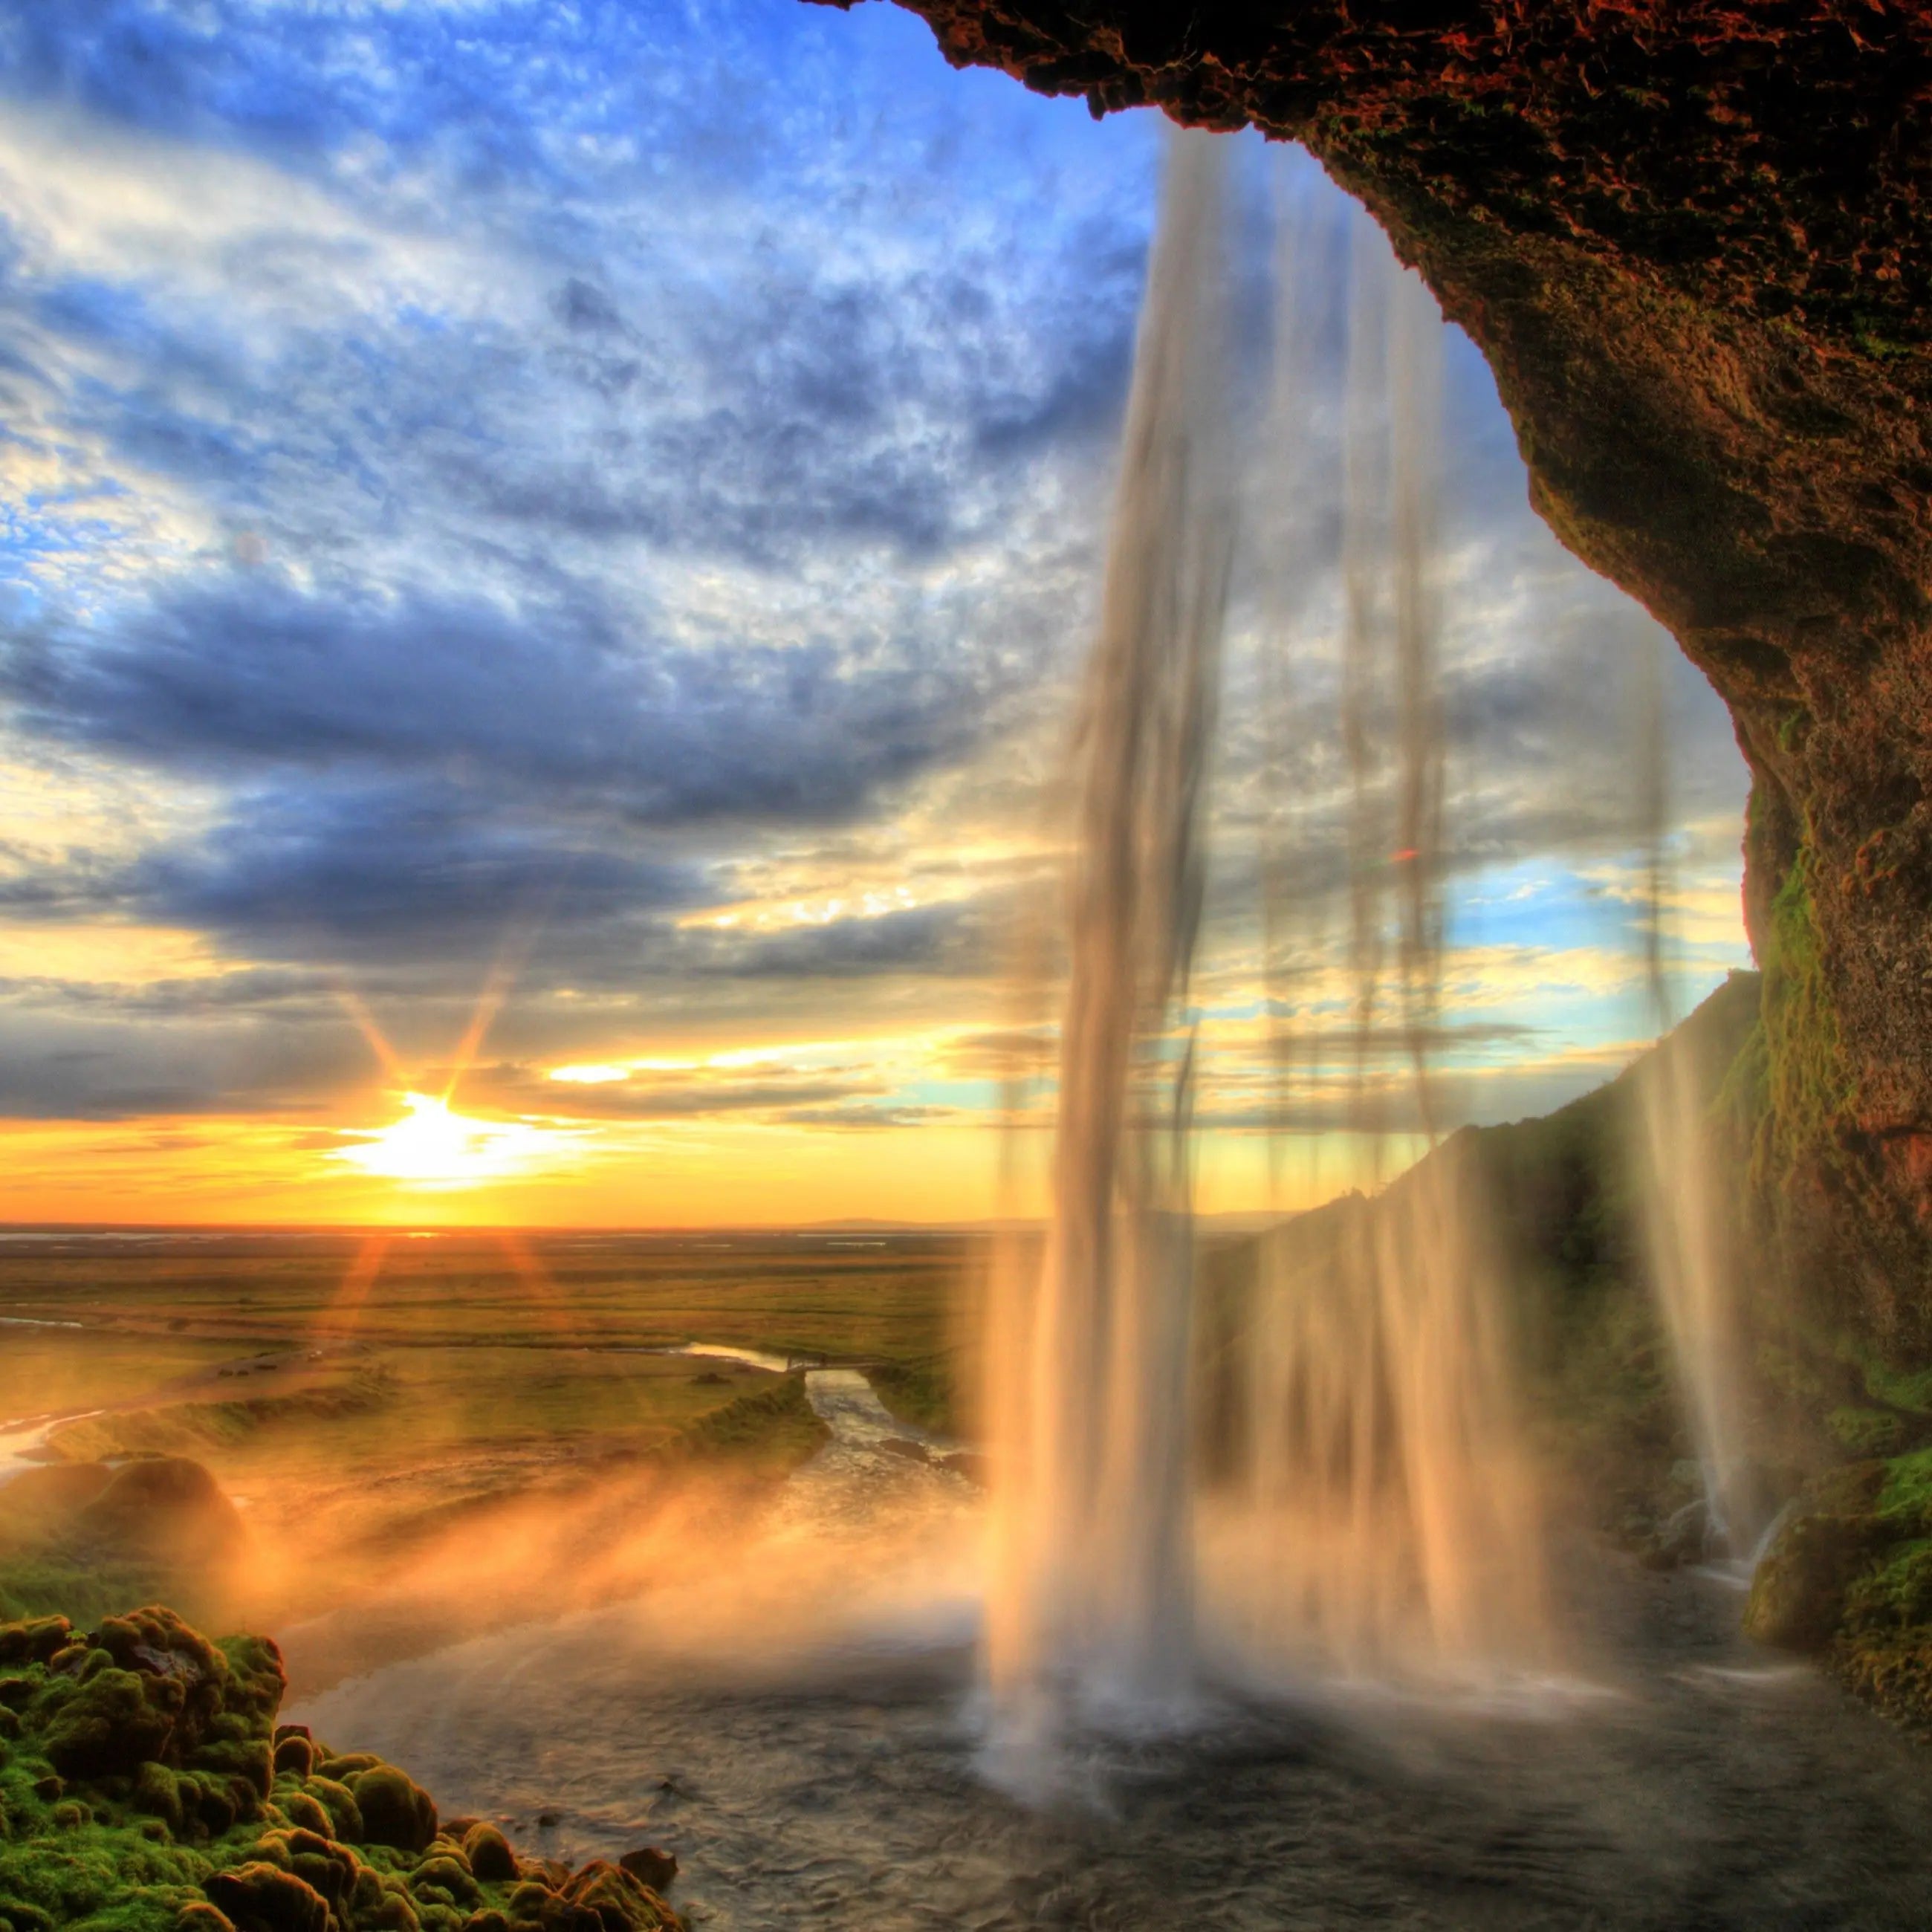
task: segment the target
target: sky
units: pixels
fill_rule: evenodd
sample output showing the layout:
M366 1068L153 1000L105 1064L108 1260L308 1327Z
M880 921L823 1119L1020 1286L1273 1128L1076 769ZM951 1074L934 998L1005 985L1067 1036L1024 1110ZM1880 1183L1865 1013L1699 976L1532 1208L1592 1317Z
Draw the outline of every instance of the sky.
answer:
M16 0L0 10L0 1210L16 1221L460 1222L620 1226L975 1219L1000 1208L1000 1069L1049 1005L1012 967L1061 863L1051 806L1099 576L1164 133L1147 112L1108 118L944 63L920 21L878 0L844 14L782 0L559 6L509 0ZM1438 1082L1455 1120L1540 1112L1612 1074L1654 1028L1643 977L1642 666L1658 664L1670 732L1668 956L1677 1011L1748 960L1737 907L1744 774L1721 705L1639 609L1564 553L1529 510L1514 436L1479 354L1447 331L1440 461L1448 934ZM1346 1015L1336 870L1318 856L1298 872L1299 972L1263 982L1254 890L1264 820L1316 855L1334 850L1347 807L1334 725L1346 264L1382 244L1305 154L1235 140L1232 356L1244 475L1201 970L1200 1202L1210 1212L1312 1199L1361 1176L1331 1078L1270 1100L1270 1030L1332 1040ZM1279 382L1282 315L1299 316L1295 383Z

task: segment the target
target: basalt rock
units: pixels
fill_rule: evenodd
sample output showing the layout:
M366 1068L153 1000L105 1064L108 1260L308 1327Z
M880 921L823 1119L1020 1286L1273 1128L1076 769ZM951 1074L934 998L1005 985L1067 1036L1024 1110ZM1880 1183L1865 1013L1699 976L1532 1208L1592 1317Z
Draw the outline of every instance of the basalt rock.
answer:
M1643 0L1587 8L1546 0L1314 0L1198 8L1171 0L901 0L928 20L949 60L1003 68L1040 92L1083 94L1095 113L1151 103L1182 122L1301 140L1370 208L1490 359L1529 468L1532 501L1564 542L1659 616L1729 703L1754 783L1745 842L1747 918L1766 980L1760 1191L1794 1274L1828 1287L1868 1336L1903 1356L1932 1354L1932 256L1923 232L1932 177L1932 11L1899 0Z

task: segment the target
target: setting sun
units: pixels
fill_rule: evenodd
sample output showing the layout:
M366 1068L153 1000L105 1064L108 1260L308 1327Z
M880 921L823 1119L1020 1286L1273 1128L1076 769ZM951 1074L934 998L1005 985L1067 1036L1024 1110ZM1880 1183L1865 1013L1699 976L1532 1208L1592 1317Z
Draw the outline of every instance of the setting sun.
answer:
M448 1190L476 1186L530 1171L574 1138L567 1130L544 1128L518 1121L485 1121L459 1115L442 1100L412 1091L404 1095L404 1115L384 1129L356 1136L355 1144L334 1150L330 1157L351 1162L370 1174L420 1186Z

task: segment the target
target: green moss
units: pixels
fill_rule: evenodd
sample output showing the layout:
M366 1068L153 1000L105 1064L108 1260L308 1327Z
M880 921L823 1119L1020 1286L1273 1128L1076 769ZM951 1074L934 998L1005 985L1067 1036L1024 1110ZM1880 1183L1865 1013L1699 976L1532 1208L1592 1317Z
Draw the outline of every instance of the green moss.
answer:
M50 1615L65 1616L77 1624L92 1624L118 1606L166 1594L180 1597L179 1581L154 1562L108 1558L57 1547L0 1553L0 1619L10 1621ZM190 1593L190 1608L199 1609Z
M662 1453L670 1458L722 1456L776 1473L786 1471L806 1460L829 1439L830 1432L808 1404L802 1374L794 1372L772 1385L738 1399L704 1416L680 1432Z
M1932 1448L1895 1458L1886 1464L1884 1483L1877 1499L1878 1512L1895 1524L1915 1526L1922 1522L1932 1529Z
M438 1818L434 1801L404 1772L390 1765L380 1764L351 1774L346 1780L362 1816L365 1841L412 1852L424 1851L436 1835Z
M1932 1731L1932 1449L1922 1449L1884 1461L1870 1460L1830 1470L1813 1480L1759 1568L1750 1597L1745 1628L1763 1640L1823 1653L1838 1675L1855 1691L1913 1728Z
M1885 1411L1842 1406L1831 1411L1826 1418L1826 1427L1834 1439L1851 1452L1862 1457L1882 1456L1899 1448L1904 1438L1904 1426L1900 1417Z
M1932 1540L1916 1538L1891 1546L1882 1562L1855 1580L1846 1593L1845 1627L1850 1632L1895 1630L1932 1620Z
M1762 1015L1764 1036L1764 1106L1753 1159L1753 1181L1774 1201L1783 1194L1794 1171L1812 1160L1834 1158L1843 1122L1856 1101L1855 1089L1846 1066L1822 962L1810 891L1809 857L1802 852L1790 869L1772 904L1763 965Z
M954 1437L961 1433L961 1405L956 1360L949 1354L938 1354L906 1361L881 1364L866 1370L867 1377L884 1404L892 1414L921 1429Z
M404 1772L368 1756L348 1764L368 1820L342 1786L290 1774L270 1784L274 1720L284 1682L278 1653L265 1639L238 1636L212 1645L170 1612L155 1607L111 1618L83 1636L58 1618L0 1625L0 1924L18 1932L220 1932L222 1925L274 1926L283 1932L463 1932L478 1912L498 1932L520 1917L548 1928L594 1921L610 1932L652 1932L679 1923L663 1902L612 1867L520 1868L496 1833L472 1833L478 1856L436 1830L434 1805ZM508 1910L513 1892L530 1910ZM318 1746L325 1762L344 1763Z

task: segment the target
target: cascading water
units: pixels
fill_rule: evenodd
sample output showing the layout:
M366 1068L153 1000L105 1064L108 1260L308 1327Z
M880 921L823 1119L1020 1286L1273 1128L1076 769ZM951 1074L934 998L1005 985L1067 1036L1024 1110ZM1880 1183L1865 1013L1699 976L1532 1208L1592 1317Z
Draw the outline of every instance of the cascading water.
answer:
M1204 762L1211 729L1232 521L1223 415L1222 144L1206 134L1173 136L1139 335L1096 638L1087 666L1076 751L1075 857L1067 897L1071 974L1061 1029L1052 1225L1034 1270L1017 1258L994 1284L991 1365L1012 1387L988 1400L995 1466L986 1653L994 1774L1022 1783L1039 1775L1076 1725L1170 1716L1189 1695L1194 1644L1186 1387L1192 1260L1187 1142L1193 1048L1181 1028L1201 898L1198 827Z
M1480 1174L1454 1143L1436 1150L1376 1198L1347 1200L1275 1230L1262 1242L1244 1346L1244 1424L1218 1524L1222 1595L1248 1642L1349 1670L1457 1670L1526 1660L1543 1648L1545 1624L1538 1489L1516 1414L1502 1272L1484 1232ZM1440 869L1445 734L1440 687L1436 521L1442 323L1432 298L1364 219L1352 234L1343 476L1342 734L1347 760L1351 1033L1347 1114L1378 1173L1404 1060L1414 1130L1432 1146L1438 1124L1430 1060L1439 1013L1443 920Z
M1644 930L1648 993L1658 1044L1638 1071L1634 1122L1644 1233L1653 1286L1664 1324L1702 1490L1707 1552L1742 1559L1750 1556L1769 1514L1748 1454L1742 1346L1730 1225L1714 1173L1708 1104L1714 1086L1712 1070L1699 1065L1698 1042L1674 1026L1664 945L1670 898L1664 834L1668 807L1668 731L1664 705L1660 644L1654 633L1647 636L1639 660L1642 700L1637 709L1639 796L1647 866Z
M1452 1143L1370 1200L1352 1199L1272 1234L1262 1244L1254 1318L1248 1341L1247 1418L1239 1488L1217 1527L1228 1556L1220 1594L1250 1656L1348 1672L1460 1676L1532 1663L1545 1649L1540 1510L1534 1471L1516 1424L1510 1341L1496 1291L1501 1275L1482 1236L1478 1179Z
M1522 1654L1541 1626L1539 1510L1516 1426L1498 1273L1484 1248L1470 1166L1445 1148L1374 1200L1338 1203L1316 1233L1293 1222L1263 1241L1247 1334L1240 1472L1196 1526L1190 1399L1194 1269L1188 1143L1196 1047L1185 1010L1201 900L1202 792L1233 521L1222 404L1221 146L1211 136L1174 137L1136 355L1097 638L1087 667L1076 749L1067 991L1062 1022L1052 1222L1042 1251L1016 1249L995 1274L987 1357L994 1488L986 1655L992 1774L1022 1790L1058 1782L1066 1745L1082 1730L1166 1729L1191 1710L1198 1660L1224 1640L1341 1667L1456 1666ZM1356 239L1345 468L1343 746L1348 773L1353 1124L1378 1148L1405 1065L1416 1138L1434 1138L1430 1058L1439 1004L1444 721L1437 658L1436 433L1442 324L1432 300L1364 221ZM1264 892L1313 874L1301 850L1290 867L1264 862ZM1280 908L1264 905L1271 955Z

